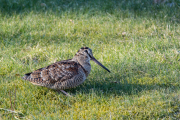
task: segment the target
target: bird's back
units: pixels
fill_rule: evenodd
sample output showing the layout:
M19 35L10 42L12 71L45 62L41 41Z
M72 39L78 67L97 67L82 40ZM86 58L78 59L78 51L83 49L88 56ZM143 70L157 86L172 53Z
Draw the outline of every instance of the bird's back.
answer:
M38 69L31 73L28 73L24 75L23 79L26 80L30 81L30 82L35 85L44 86L53 89L57 89L61 90L70 88L75 87L82 83L83 83L86 78L86 72L82 66L78 63L70 59L68 60L60 61L52 64L46 67Z

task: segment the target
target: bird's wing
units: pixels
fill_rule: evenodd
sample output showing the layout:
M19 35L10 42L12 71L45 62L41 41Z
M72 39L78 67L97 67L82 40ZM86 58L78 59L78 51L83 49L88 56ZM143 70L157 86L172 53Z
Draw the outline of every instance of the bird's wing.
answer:
M52 64L46 67L42 68L39 69L31 73L28 73L22 78L29 81L35 84L40 85L45 83L46 84L53 84L57 82L62 82L72 78L73 77L78 74L78 67L80 67L80 65L76 62L68 60L64 60L66 61L60 61Z

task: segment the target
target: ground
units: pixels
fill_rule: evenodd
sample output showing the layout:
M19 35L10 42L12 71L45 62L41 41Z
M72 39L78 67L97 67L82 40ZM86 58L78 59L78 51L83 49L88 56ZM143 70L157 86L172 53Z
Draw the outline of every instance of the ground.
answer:
M31 0L0 0L0 85L0 119L104 119L180 119L180 23L180 2L177 0L170 0L163 3L156 4L149 0L87 0L45 0L41 1ZM72 58L78 50L83 46L87 46L91 48L95 57L112 72L109 73L91 61L92 70L85 82L81 85L75 88L65 91L73 96L72 98L64 96L56 91L44 87L34 86L30 82L20 79L24 74L46 66L54 62L67 59Z

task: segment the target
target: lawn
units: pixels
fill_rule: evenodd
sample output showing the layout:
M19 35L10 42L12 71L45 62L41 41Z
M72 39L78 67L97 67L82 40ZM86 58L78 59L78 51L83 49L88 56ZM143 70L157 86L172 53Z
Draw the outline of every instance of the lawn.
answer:
M104 120L115 119L180 119L180 13L180 0L169 0L162 4L153 4L152 0L61 0L1 0L0 3L0 95L0 119L76 119ZM92 68L91 73L82 85L66 91L74 97L67 97L63 94L53 90L43 87L35 86L21 78L24 74L46 66L57 61L68 59L72 58L82 46L87 46L91 48L95 57L112 72L109 73L93 62L91 62Z

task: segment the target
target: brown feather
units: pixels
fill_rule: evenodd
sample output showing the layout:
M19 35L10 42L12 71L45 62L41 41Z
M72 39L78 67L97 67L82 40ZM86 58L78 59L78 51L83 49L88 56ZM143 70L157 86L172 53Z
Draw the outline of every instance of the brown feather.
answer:
M78 50L78 51L72 59L61 61L54 63L46 67L38 69L33 72L25 74L23 78L24 79L29 81L33 84L35 85L44 86L53 89L57 89L62 90L72 88L82 84L89 74L91 70L90 60L92 60L105 69L109 72L110 72L109 70L93 57L92 51L90 48L86 47L82 47L82 48Z
M22 78L29 81L33 83L38 83L36 84L40 83L51 84L58 82L63 82L63 81L71 79L72 77L78 74L78 68L81 67L79 64L74 61L67 60L63 61L60 61L52 64L44 68L41 68L31 73L28 73Z

